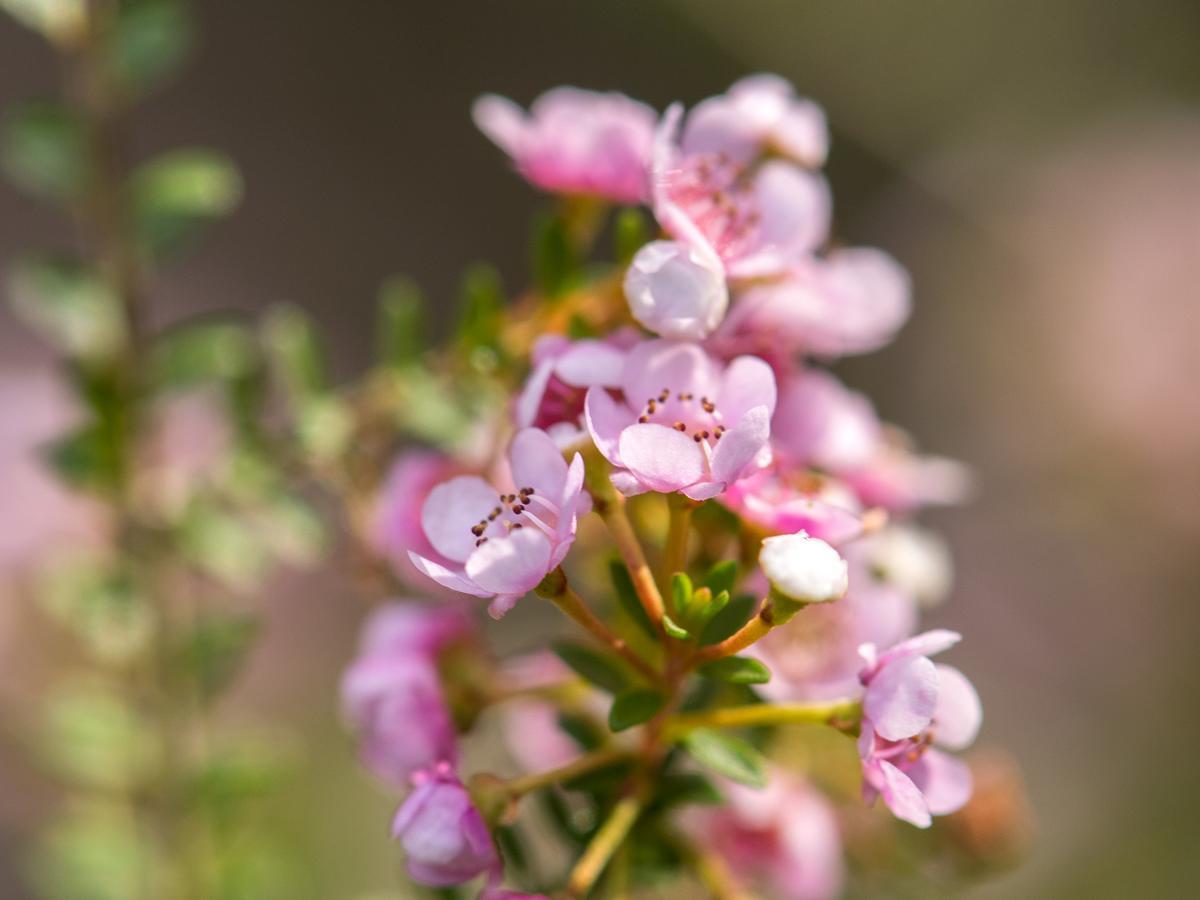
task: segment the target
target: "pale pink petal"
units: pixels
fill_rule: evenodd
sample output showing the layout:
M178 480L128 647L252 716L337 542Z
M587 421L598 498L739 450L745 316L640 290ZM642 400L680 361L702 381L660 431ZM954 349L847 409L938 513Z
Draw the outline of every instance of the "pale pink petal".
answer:
M629 407L640 408L650 398L657 396L664 388L672 392L689 391L699 396L716 396L718 384L718 369L703 349L695 344L662 340L651 340L638 345L629 352L622 378L622 384Z
M574 343L557 359L555 373L564 382L575 387L614 386L619 384L625 357L625 351L601 341L591 340L581 340Z
M439 584L452 590L480 597L489 597L491 592L482 589L467 578L435 562L410 551L408 555L414 566L421 572Z
M634 496L648 492L648 488L640 482L628 470L621 469L611 472L610 480L616 490L626 497Z
M464 561L474 549L476 537L470 529L485 518L496 505L498 492L484 480L476 476L459 476L436 486L429 494L423 506L421 518L422 528L433 547L446 558L458 562Z
M536 420L538 411L555 368L555 360L544 360L536 365L530 374L516 400L514 414L514 419L519 428L529 428Z
M831 214L831 200L828 186L823 178L779 160L764 163L756 175L753 188L759 216L759 228L755 238L755 247L744 256L728 263L730 277L751 278L777 274L798 258L815 250L828 239Z
M476 126L491 140L511 157L517 157L521 152L526 140L527 126L525 113L518 105L506 98L489 94L478 98L472 106L472 118Z
M891 662L880 667L867 686L863 703L864 715L870 719L876 732L887 740L897 741L917 735L929 725L936 707L938 694L938 675L933 663L924 657L913 657Z
M956 811L966 804L973 792L973 777L969 766L960 759L934 749L929 749L915 763L908 767L907 774L922 793L929 810L934 815L945 815Z
M934 716L934 740L940 746L953 750L965 749L973 743L981 727L983 714L980 699L973 685L958 669L939 663L936 667L939 679L937 704Z
M935 629L922 633L893 646L879 655L877 665L881 667L894 661L917 656L931 656L955 646L962 638L960 633L944 629Z
M691 436L662 425L650 423L632 425L622 432L619 443L619 453L624 464L640 482L655 491L672 492L693 484L705 476L705 460L702 452Z
M533 526L512 530L508 536L492 538L476 548L466 562L466 575L488 594L524 594L533 589L548 573L552 547L548 538Z
M613 399L606 389L599 387L593 387L588 390L585 400L584 414L588 431L597 449L608 461L617 466L622 465L619 449L620 433L633 421L634 416L626 405Z
M882 784L877 787L885 803L896 817L920 828L928 828L932 823L929 807L921 791L906 774L887 761L878 761Z
M567 465L557 444L542 429L528 428L518 432L511 442L508 454L514 482L517 488L531 487L545 496L557 500L561 498L567 475Z
M498 620L511 610L524 594L525 592L513 594L501 594L494 597L488 606L488 613L491 618Z
M717 400L720 411L726 423L736 423L753 407L766 406L769 415L774 413L777 397L775 376L770 366L760 358L749 356L740 356L731 361L723 374Z
M734 427L724 432L716 444L713 452L711 466L713 480L729 482L737 479L770 437L770 413L767 406L758 406L749 410Z

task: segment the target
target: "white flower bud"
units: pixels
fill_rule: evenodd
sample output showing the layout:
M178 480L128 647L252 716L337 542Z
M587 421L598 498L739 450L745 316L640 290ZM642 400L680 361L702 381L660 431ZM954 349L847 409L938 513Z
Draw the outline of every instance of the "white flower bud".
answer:
M729 300L723 268L719 262L681 243L670 241L654 241L643 246L634 257L625 276L624 289L633 317L648 329L666 338L681 340L699 340L708 336L724 319Z
M910 525L891 525L864 541L870 565L885 580L911 596L925 609L943 603L950 591L953 579L953 568L950 554L943 540L932 532Z
M803 604L828 602L841 598L848 589L848 565L832 546L801 531L795 534L770 537L764 539L759 556L759 563L774 592L790 600Z

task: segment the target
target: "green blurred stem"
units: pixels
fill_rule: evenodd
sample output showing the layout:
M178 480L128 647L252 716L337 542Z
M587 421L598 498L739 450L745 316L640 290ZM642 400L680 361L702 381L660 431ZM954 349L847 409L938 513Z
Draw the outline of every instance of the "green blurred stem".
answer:
M581 597L570 587L565 572L559 567L547 575L535 590L538 595L553 602L563 613L620 656L646 678L656 683L661 678L658 673L600 620Z
M615 852L625 840L643 809L646 792L643 787L628 795L620 800L587 846L568 877L567 894L568 898L582 898L587 895Z
M519 777L505 782L502 789L513 799L545 787L569 781L593 771L632 757L631 750L620 748L609 748L588 753L560 767L542 772Z
M697 728L729 728L802 723L835 725L848 728L857 724L861 717L861 702L857 700L844 700L826 703L806 704L761 704L721 708L673 717L667 722L664 730L667 737L678 738Z
M693 501L680 494L668 495L669 523L664 555L664 579L669 580L675 572L684 572L686 568L689 538L691 529L692 514L697 504Z

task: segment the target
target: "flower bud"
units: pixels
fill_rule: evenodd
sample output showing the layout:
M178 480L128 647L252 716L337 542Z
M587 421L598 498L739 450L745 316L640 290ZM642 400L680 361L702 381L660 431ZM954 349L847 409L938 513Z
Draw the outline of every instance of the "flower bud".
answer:
M827 602L842 598L848 587L848 565L832 546L801 531L795 534L775 536L764 539L759 556L759 563L770 584L773 601L783 600L802 605Z
M626 274L624 288L633 317L648 329L666 338L680 340L699 340L708 336L724 319L729 300L723 269L719 261L707 258L704 254L681 243L670 241L655 241L643 246L634 257Z

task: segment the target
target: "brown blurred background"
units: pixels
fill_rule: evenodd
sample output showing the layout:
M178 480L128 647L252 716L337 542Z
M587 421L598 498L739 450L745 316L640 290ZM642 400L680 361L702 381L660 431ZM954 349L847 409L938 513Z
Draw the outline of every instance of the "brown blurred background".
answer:
M526 277L526 219L539 202L469 123L468 104L481 91L497 91L524 102L556 83L621 90L661 108L674 99L695 102L750 71L778 71L827 108L835 138L830 168L841 239L887 247L914 272L917 314L892 348L838 368L929 449L966 459L978 470L979 493L972 505L931 517L956 549L957 592L935 619L968 635L959 657L986 701L985 740L1009 747L1025 768L1041 835L1025 867L973 890L973 898L1180 897L1200 894L1200 767L1195 766L1200 508L1200 5L1188 0L817 2L422 3L354 2L199 3L203 47L182 80L147 104L136 123L139 152L199 142L228 150L248 183L244 207L158 285L160 321L201 309L261 309L281 299L303 304L324 326L344 375L357 371L369 354L374 290L387 274L411 273L445 309L463 265L480 258L497 263L514 289ZM389 802L356 771L333 716L337 671L349 654L362 603L333 574L282 584L273 592L271 632L230 715L287 722L296 736L297 791L285 801L289 837L312 861L311 898L350 898L388 885L395 860L384 834ZM21 898L16 871L30 825L55 799L8 748L0 757L0 897ZM53 58L35 37L3 19L0 23L0 107L57 86ZM44 208L0 185L0 256L66 240L65 227ZM0 657L11 677L0 694L11 701L38 650L21 637L34 615L11 607L0 612ZM5 314L0 323L0 368L6 376L48 366L47 356Z

